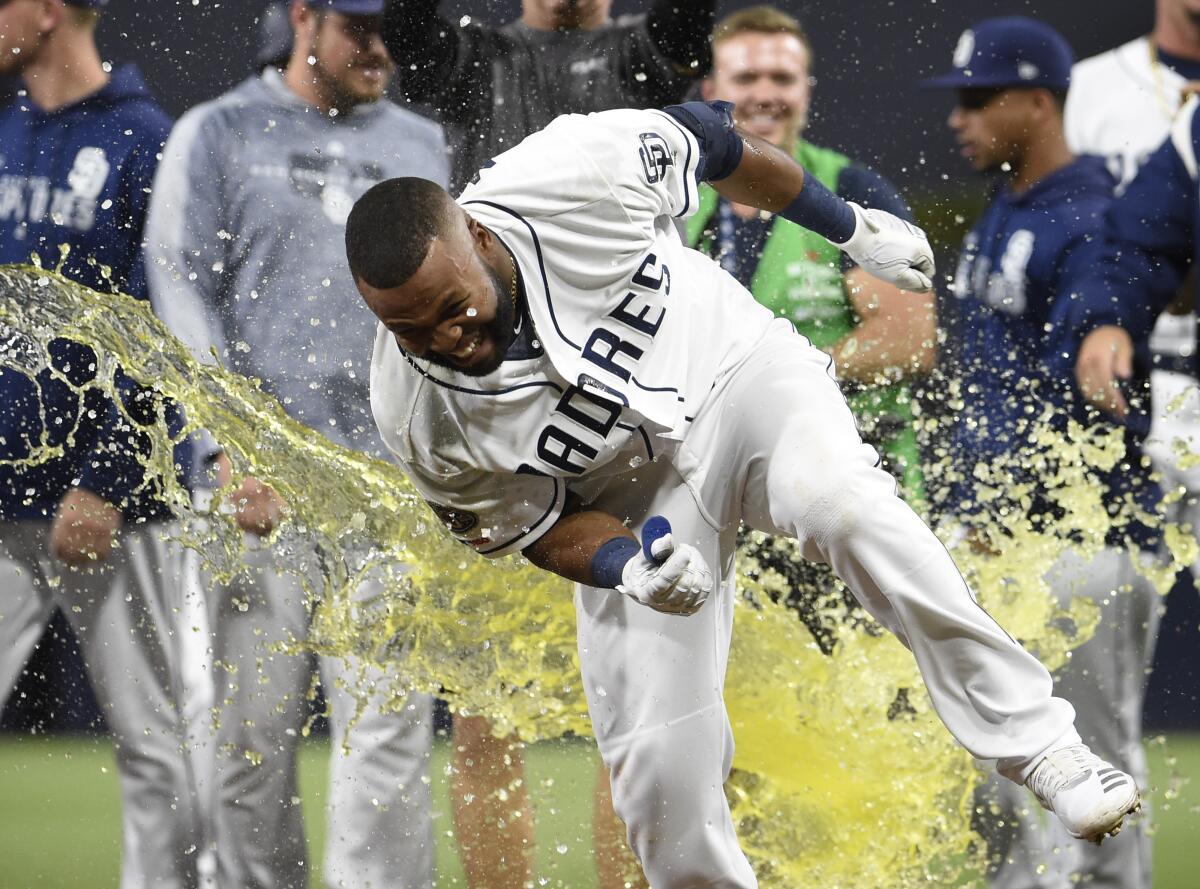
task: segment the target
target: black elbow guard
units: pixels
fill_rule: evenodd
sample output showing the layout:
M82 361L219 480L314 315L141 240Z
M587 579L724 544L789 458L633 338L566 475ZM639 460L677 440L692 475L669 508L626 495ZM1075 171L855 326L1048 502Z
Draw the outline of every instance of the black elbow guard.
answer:
M699 143L702 159L698 168L698 178L702 181L717 181L731 175L741 161L743 150L743 141L733 128L733 104L725 101L702 102L694 101L666 107L664 111L695 136Z

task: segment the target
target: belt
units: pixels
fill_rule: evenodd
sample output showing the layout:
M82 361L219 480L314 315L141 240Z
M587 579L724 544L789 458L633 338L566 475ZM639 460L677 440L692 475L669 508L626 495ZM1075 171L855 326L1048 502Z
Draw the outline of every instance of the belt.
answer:
M1152 370L1167 371L1194 377L1198 377L1197 359L1196 355L1165 354L1155 352L1152 357L1151 364Z

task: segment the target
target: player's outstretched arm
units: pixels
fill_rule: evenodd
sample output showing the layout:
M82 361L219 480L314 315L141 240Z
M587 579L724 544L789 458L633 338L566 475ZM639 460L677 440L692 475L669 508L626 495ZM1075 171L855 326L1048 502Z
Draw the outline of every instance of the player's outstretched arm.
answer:
M821 235L844 251L854 262L869 273L906 291L930 291L935 266L932 251L923 230L880 209L867 209L839 198L813 177L806 176L804 168L788 154L759 137L732 127L732 105L724 102L691 102L663 109L697 136L706 157L702 175L718 192L731 201L774 213Z
M742 161L728 178L711 183L727 199L781 215L786 219L818 233L840 248L865 271L904 290L923 292L931 290L934 271L933 254L925 233L918 227L882 210L864 208L853 202L847 202L831 192L814 177L807 176L802 166L787 154L759 137L739 130L743 145Z
M597 510L579 510L567 513L538 540L522 552L533 564L575 582L594 587L613 589L660 612L685 615L693 613L703 605L712 589L712 574L700 553L691 545L675 543L666 520L656 516L647 522L643 544L613 515Z

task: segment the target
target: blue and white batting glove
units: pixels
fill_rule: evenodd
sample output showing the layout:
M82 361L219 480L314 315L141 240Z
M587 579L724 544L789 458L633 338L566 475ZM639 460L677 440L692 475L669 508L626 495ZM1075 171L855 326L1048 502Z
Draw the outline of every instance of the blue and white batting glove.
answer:
M835 244L865 271L904 290L923 292L931 289L935 266L932 249L923 230L887 212L877 209L866 209L853 202L847 202L856 217L856 226L849 240Z
M705 603L713 588L712 574L700 552L694 546L674 543L666 519L651 520L646 524L642 549L626 563L621 573L621 582L616 588L619 592L652 609L669 614L688 615L697 611Z

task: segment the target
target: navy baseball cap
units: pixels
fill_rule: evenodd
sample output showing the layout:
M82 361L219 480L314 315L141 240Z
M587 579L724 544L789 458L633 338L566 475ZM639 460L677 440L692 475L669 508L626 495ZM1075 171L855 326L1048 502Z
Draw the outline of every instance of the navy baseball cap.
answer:
M386 0L305 0L308 6L315 8L325 8L348 15L383 15Z
M1064 91L1069 87L1074 56L1069 44L1055 29L1035 19L1019 16L986 19L961 33L953 55L954 71L922 82L925 87L958 89L971 88L1035 87Z

